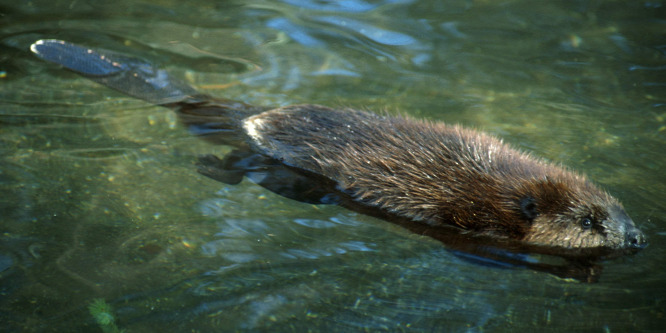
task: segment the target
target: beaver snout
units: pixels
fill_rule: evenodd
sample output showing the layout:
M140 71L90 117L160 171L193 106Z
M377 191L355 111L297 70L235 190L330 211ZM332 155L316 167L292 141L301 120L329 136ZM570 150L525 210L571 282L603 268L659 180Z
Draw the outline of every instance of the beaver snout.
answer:
M636 249L640 249L645 248L648 244L646 237L639 229L633 228L626 233L625 241L628 248Z
M609 225L616 225L616 230L620 232L618 236L624 234L624 244L620 244L626 249L633 250L639 250L644 248L648 245L646 236L636 227L632 219L627 214L624 209L619 205L613 205L608 210L611 223Z

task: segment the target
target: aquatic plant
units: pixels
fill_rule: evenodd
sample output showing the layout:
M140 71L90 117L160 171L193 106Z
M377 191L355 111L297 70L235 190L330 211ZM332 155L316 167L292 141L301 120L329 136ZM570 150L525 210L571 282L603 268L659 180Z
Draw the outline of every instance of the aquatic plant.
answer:
M108 333L123 333L124 330L119 329L115 323L115 319L112 313L111 307L104 299L98 298L94 299L88 307L90 314L94 317L96 321L100 326L103 332Z

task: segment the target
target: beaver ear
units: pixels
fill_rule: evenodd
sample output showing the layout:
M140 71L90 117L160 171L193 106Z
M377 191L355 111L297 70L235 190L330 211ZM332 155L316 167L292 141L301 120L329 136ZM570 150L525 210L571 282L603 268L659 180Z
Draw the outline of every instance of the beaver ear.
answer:
M520 200L520 206L521 212L525 218L526 218L531 221L532 220L538 216L538 213L536 201L533 197L529 196L525 197Z

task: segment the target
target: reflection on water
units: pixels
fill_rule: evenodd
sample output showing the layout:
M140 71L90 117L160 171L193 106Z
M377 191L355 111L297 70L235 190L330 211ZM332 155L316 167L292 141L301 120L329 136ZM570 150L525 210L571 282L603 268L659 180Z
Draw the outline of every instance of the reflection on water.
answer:
M566 3L437 1L382 1L180 2L166 0L158 3L122 1L106 4L66 1L21 3L2 7L0 70L0 227L0 331L88 331L100 328L88 308L95 298L106 300L120 329L131 331L251 330L296 331L417 330L467 331L498 330L533 331L535 327L600 331L661 330L664 322L664 201L663 152L666 128L664 18L666 4L659 2L570 2ZM637 255L606 261L599 284L579 284L531 270L485 264L448 250L437 242L389 224L336 207L306 205L275 196L248 182L226 187L198 175L193 164L199 154L224 155L230 148L210 145L188 135L169 112L123 96L40 61L27 52L29 44L41 38L56 38L123 52L164 64L167 70L214 95L261 105L282 105L309 102L393 111L485 129L520 147L581 170L616 195L649 238L651 246Z

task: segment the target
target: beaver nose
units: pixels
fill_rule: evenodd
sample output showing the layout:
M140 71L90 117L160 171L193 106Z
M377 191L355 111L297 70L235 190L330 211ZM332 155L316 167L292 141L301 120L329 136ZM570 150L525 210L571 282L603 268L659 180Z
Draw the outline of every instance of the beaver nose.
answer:
M641 231L637 229L633 229L633 230L628 231L626 235L626 242L629 247L637 249L641 249L646 247L647 245L647 240L645 236Z

